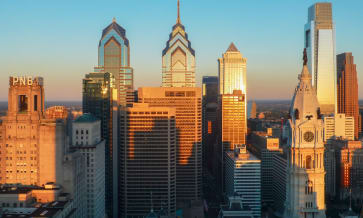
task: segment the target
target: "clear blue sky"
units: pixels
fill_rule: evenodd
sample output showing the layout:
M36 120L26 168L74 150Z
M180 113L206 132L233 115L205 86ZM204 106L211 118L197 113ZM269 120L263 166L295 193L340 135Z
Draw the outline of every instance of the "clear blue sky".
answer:
M176 19L176 0L119 0L115 1L67 0L58 1L40 0L0 0L0 100L7 100L8 77L12 75L39 75L45 78L46 100L81 100L82 79L85 73L90 73L97 64L97 47L103 29L116 17L118 23L125 28L131 47L131 64L134 69L136 87L143 86L159 86L161 82L161 54ZM230 42L234 42L238 48L248 60L247 65L248 91L249 99L290 99L297 82L297 76L302 67L303 31L307 18L307 7L318 1L308 0L263 0L259 1L247 0L181 0L181 20L185 27L196 53L197 70L196 77L199 85L203 75L217 75L217 60L227 48ZM362 80L363 64L363 0L339 0L333 1L333 15L336 26L336 53L351 51L357 64L361 99L363 97L363 84Z

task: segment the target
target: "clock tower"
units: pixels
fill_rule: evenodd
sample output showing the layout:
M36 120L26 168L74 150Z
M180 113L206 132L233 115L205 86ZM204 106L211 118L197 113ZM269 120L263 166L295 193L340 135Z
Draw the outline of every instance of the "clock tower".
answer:
M303 69L299 77L300 81L295 91L290 110L290 117L288 124L290 127L287 168L287 187L284 217L295 218L316 218L325 217L325 192L324 187L325 181L324 158L323 127L323 121L320 114L320 109L315 90L311 83L312 77L309 72L306 64L307 60L306 51L304 51L304 64Z

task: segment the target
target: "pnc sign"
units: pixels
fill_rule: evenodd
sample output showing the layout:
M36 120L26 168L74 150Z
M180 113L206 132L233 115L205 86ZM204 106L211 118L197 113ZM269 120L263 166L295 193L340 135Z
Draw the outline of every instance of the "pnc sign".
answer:
M10 77L10 85L14 86L18 85L23 86L32 86L34 84L39 85L43 85L43 78L41 77L34 77L34 78L31 76L21 76L19 77Z

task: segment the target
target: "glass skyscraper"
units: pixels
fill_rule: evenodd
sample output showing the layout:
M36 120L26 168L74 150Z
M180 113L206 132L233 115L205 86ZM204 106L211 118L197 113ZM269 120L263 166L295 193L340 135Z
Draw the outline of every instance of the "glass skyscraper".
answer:
M129 42L126 36L126 31L121 26L117 24L115 19L113 19L112 23L103 30L101 39L99 43L98 63L98 67L94 68L96 72L106 72L111 74L115 79L115 86L118 91L118 102L120 106L125 106L129 103L131 103L134 101L133 78L133 70L130 66L130 51Z
M188 35L185 31L185 27L181 23L180 19L179 0L178 3L178 12L177 21L173 28L168 40L165 48L162 53L162 87L195 87L195 51L191 48L191 43L188 39Z
M308 66L309 70L313 76L313 86L315 87L322 114L331 114L336 112L336 99L337 94L336 83L336 70L335 39L335 26L332 19L332 3L316 3L308 9L308 21L305 27L305 46L307 50L308 58Z

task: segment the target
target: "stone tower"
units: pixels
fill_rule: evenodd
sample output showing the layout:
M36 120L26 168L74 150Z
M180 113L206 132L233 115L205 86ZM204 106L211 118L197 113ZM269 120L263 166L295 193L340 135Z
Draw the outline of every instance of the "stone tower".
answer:
M287 185L285 209L284 217L294 218L307 217L325 217L325 193L324 186L325 182L324 157L323 128L323 121L320 114L320 109L317 97L316 92L311 83L312 77L308 71L306 53L305 51L303 71L299 76L300 81L295 91L291 106L289 123L290 129L289 139L287 175Z

